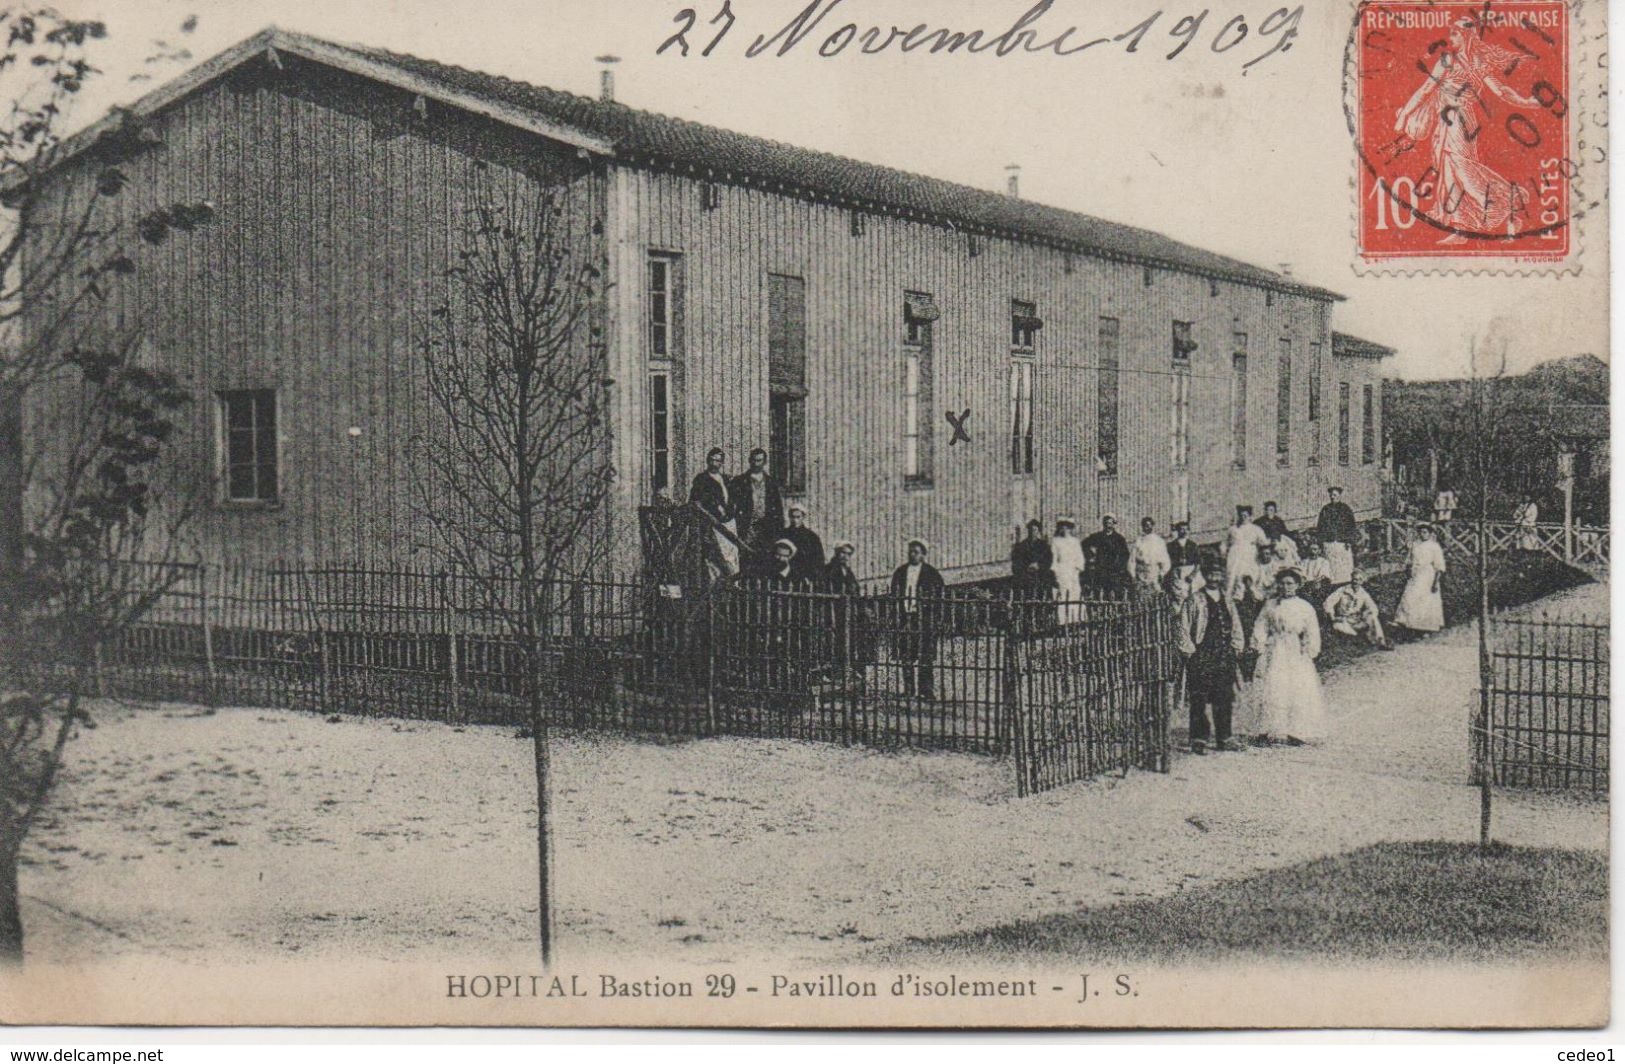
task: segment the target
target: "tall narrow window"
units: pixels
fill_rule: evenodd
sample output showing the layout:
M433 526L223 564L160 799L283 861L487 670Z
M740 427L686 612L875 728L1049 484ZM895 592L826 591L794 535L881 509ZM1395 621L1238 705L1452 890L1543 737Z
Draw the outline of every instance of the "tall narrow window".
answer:
M1010 458L1011 472L1016 475L1032 474L1035 469L1034 438L1034 389L1037 333L1042 324L1037 316L1036 305L1027 302L1011 301L1010 427Z
M648 418L646 439L650 494L669 493L681 479L678 464L681 447L679 418L682 368L681 261L677 255L653 254L647 260L646 283L646 339Z
M933 323L939 316L933 299L929 294L909 292L904 297L903 363L903 432L905 485L912 487L927 487L931 486L933 469L932 374Z
M1375 461L1376 453L1374 390L1373 385L1363 385L1361 456L1362 464L1371 464Z
M1233 338L1232 372L1231 379L1231 417L1233 466L1237 469L1246 469L1247 441L1248 372L1247 333L1236 331Z
M1319 463L1322 447L1322 424L1321 413L1323 362L1322 357L1322 344L1318 342L1310 343L1310 359L1308 387L1308 418L1312 432L1311 451L1308 461L1312 466Z
M669 370L653 370L649 376L649 411L650 471L652 493L669 492L672 481L671 412L670 397L671 374Z
M770 274L768 278L769 308L768 347L770 404L769 453L772 467L789 493L798 494L806 491L806 360L805 281L799 277Z
M1174 468L1183 468L1188 465L1190 450L1190 413L1192 376L1188 365L1176 369L1171 376L1171 458Z
M1011 363L1010 392L1011 425L1010 444L1011 473L1018 475L1032 474L1034 469L1033 408L1033 381L1034 361L1029 358L1013 358Z
M276 392L268 389L225 391L219 394L222 434L223 500L232 503L273 503L279 500L279 483Z
M674 261L668 256L653 256L648 261L648 312L649 358L671 358L675 316Z
M1097 469L1102 476L1116 476L1119 463L1119 414L1120 322L1117 318L1101 317L1098 324L1099 360L1097 378Z
M1340 382L1338 392L1338 464L1344 466L1350 465L1351 449L1350 445L1351 385L1347 382Z
M1276 438L1277 464L1283 467L1290 465L1291 457L1291 385L1292 359L1291 340L1282 338L1279 345L1277 396L1277 434Z

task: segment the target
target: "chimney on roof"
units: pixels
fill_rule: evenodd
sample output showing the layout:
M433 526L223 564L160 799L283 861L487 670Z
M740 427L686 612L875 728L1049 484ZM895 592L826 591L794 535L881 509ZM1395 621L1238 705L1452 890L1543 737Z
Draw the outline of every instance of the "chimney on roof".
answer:
M1007 194L1012 198L1020 198L1019 185L1019 177L1021 169L1020 164L1009 164L1004 168L1008 175L1007 180Z
M613 55L602 55L595 58L597 63L603 64L600 80L600 100L604 102L615 102L615 87L613 65L620 61L620 57Z
M1278 263L1278 271L1283 277L1292 278L1292 263Z

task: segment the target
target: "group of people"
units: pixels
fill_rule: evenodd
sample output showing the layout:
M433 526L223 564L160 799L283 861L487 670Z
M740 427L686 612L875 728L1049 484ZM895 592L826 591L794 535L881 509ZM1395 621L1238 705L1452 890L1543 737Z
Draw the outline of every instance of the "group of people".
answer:
M1179 638L1189 703L1191 752L1244 749L1237 734L1250 734L1265 742L1307 743L1325 735L1325 704L1314 662L1322 647L1322 617L1329 631L1388 650L1393 648L1362 573L1353 567L1358 524L1335 486L1318 517L1313 536L1304 536L1302 550L1271 502L1265 504L1265 516L1254 523L1250 506L1241 506L1225 540L1223 561L1209 558L1201 567L1202 584L1173 589L1180 602ZM1444 625L1441 580L1447 566L1433 526L1422 525L1411 548L1408 579L1393 618L1394 624L1420 632L1439 631Z
M1141 536L1131 544L1117 529L1116 515L1104 515L1099 530L1080 540L1077 535L1077 522L1069 516L1057 519L1053 535L1045 536L1043 523L1035 518L1027 523L1025 537L1013 545L1010 558L1012 583L1016 596L1028 599L1056 599L1059 624L1075 623L1083 618L1083 600L1086 594L1117 594L1138 585L1151 588L1163 587L1170 574L1190 572L1197 563L1196 544L1189 539L1188 522L1176 522L1172 539L1165 539L1156 530L1155 519L1146 516L1141 523Z
M1323 622L1330 633L1393 649L1376 603L1354 563L1360 527L1335 485L1311 530L1292 533L1272 500L1255 521L1251 505L1240 505L1216 556L1203 555L1184 520L1174 522L1170 537L1159 534L1154 518L1144 517L1133 543L1118 530L1116 515L1103 515L1099 529L1080 540L1075 519L1061 516L1048 536L1041 521L1032 519L1010 553L1011 583L1016 598L1054 602L1056 624L1084 621L1089 596L1152 591L1169 594L1178 614L1177 637L1189 702L1191 751L1240 750L1239 733L1290 743L1312 742L1325 732L1325 706L1314 662L1321 652ZM828 556L803 502L787 502L761 448L750 453L748 470L731 478L723 473L725 453L713 448L690 490L690 501L710 518L716 539L707 559L716 577L740 575L770 587L858 595L851 542L837 542ZM928 600L944 597L947 583L927 560L930 544L916 537L907 543L907 559L891 574L889 604L897 611L894 655L904 671L905 694L932 699L936 643ZM1437 631L1444 625L1441 587L1446 562L1432 525L1422 525L1411 549L1409 577L1392 622L1420 632ZM841 634L858 625L842 606L836 624Z
M712 448L706 455L706 468L693 478L688 501L709 518L713 533L706 545L706 560L713 579L742 575L771 583L856 593L859 585L850 565L854 547L849 541L835 542L828 556L822 538L807 524L808 508L802 501L786 501L782 484L767 470L768 453L759 447L750 452L747 470L731 477L724 472L726 453L720 448Z
M768 453L760 447L750 452L747 470L732 477L725 473L726 453L715 447L707 453L705 469L693 478L688 501L707 516L713 533L706 543L706 560L713 580L737 576L756 586L785 591L817 591L857 597L862 589L851 565L855 549L850 541L836 541L827 556L821 536L808 525L809 508L799 500L786 501L782 485L768 470ZM872 626L846 602L829 602L830 624L821 625L801 614L815 608L810 601L777 602L772 614L746 626L762 637L745 655L776 666L769 683L788 683L794 667L813 667L836 656L829 643L849 647L845 656L859 662L872 656ZM894 570L890 583L890 603L897 615L888 621L894 632L893 655L902 671L904 693L910 698L933 699L937 643L934 619L926 602L944 597L947 582L926 559L931 545L921 538L907 540L907 559Z

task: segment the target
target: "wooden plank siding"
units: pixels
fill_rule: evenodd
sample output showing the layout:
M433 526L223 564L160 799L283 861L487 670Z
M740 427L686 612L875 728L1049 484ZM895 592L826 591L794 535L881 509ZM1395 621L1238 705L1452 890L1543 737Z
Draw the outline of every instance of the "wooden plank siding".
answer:
M540 189L539 181L569 180L575 239L589 240L603 205L602 175L559 145L436 107L417 122L410 95L327 70L286 70L244 69L158 113L149 124L162 148L129 165L130 188L114 202L124 223L162 204L210 200L218 211L215 223L135 251L137 272L114 289L96 326L110 331L140 327L146 359L180 373L196 397L170 463L172 498L195 491L208 501L189 531L191 559L261 564L431 565L410 441L432 430L419 348L434 307L446 299L445 272L461 244L478 166L496 188ZM216 501L217 392L240 388L277 389L281 498L273 507L229 506ZM57 195L76 196L94 172L78 162L59 170Z
M826 540L852 539L860 576L878 578L899 561L906 536L921 535L933 542L933 561L953 579L973 579L1002 572L1017 525L1028 516L1076 515L1087 532L1104 512L1118 513L1127 529L1149 514L1165 529L1182 512L1172 449L1172 322L1194 322L1188 494L1193 529L1217 539L1237 501L1277 500L1288 519L1313 520L1329 483L1342 483L1355 507L1376 505L1375 466L1343 468L1336 466L1336 380L1376 383L1370 368L1331 356L1329 302L1168 270L1118 263L1003 239L972 236L946 228L887 216L865 215L862 235L853 235L850 209L742 185L722 185L718 205L706 207L702 178L649 168L617 167L611 216L617 219L616 365L624 403L620 423L641 438L646 397L644 262L651 251L682 256L684 389L680 397L682 449L673 483L679 499L712 445L728 450L730 471L738 471L749 448L768 445L767 275L789 274L806 280L809 521ZM902 304L905 290L931 294L942 314L933 327L934 484L926 491L905 486L902 434ZM1032 302L1044 324L1036 340L1035 473L1014 477L1009 457L1010 300ZM1121 320L1120 463L1116 477L1100 478L1095 471L1098 324L1103 315ZM1239 330L1249 335L1249 447L1245 471L1232 466L1230 417L1232 337ZM1275 443L1278 342L1293 341L1291 462L1278 468ZM647 501L648 456L635 439L618 451L624 505ZM1307 419L1311 342L1322 343L1321 456L1310 464L1313 429ZM954 445L945 414L968 409L971 442Z

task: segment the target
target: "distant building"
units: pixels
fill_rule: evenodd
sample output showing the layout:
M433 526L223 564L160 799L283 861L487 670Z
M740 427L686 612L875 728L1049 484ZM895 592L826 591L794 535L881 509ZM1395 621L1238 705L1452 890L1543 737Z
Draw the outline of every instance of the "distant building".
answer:
M528 188L567 184L575 218L611 285L603 314L618 483L608 520L622 567L637 556L637 510L662 493L680 498L712 445L727 448L731 472L759 445L823 534L855 543L858 575L872 579L896 565L906 535L924 536L950 581L997 575L1024 520L1074 513L1088 530L1101 514L1189 521L1203 538L1216 538L1237 503L1275 499L1290 520L1310 521L1333 483L1359 512L1378 509L1384 347L1330 331L1336 293L1150 232L1051 207L397 54L268 29L148 96L131 109L159 146L129 168L143 202L207 198L219 204L217 223L140 251L139 271L107 304L108 321L143 321L151 358L184 374L204 401L174 451L178 477L212 499L196 531L203 559L373 565L423 565L408 443L431 426L415 347L455 250L474 168L481 163ZM95 178L93 144L112 119L68 143L50 180L65 197Z

